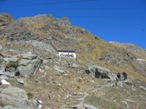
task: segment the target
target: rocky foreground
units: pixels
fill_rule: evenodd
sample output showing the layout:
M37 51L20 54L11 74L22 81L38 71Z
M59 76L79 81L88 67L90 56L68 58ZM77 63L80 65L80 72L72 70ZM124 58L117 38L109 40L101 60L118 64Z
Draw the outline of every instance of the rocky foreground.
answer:
M146 51L134 45L122 45L115 43L108 43L106 42L82 28L76 26L72 26L67 17L58 19L50 15L40 15L33 17L22 18L17 20L13 19L9 14L1 14L0 17L0 79L1 83L0 88L0 109L124 109L128 108L133 109L145 109L146 105L146 60ZM71 49L76 51L77 59L73 59L68 57L59 57L57 50L61 49ZM119 72L127 72L128 78L125 82L122 76L121 81L116 82L116 74ZM135 52L136 49L139 52Z

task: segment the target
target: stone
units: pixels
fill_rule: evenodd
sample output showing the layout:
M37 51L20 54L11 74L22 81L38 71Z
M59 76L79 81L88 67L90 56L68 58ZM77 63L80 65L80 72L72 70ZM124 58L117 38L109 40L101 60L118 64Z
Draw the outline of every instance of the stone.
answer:
M9 106L5 106L1 108L0 109L19 109L21 108L17 108L12 106L7 105Z
M122 101L122 103L126 106L124 107L129 108L130 107L126 101Z
M100 109L95 107L95 106L87 104L84 104L85 109Z
M18 77L17 82L24 85L24 83L25 83L23 79L19 78Z
M14 77L15 75L15 73L20 74L22 76L27 77L35 73L35 72L42 63L42 59L38 58L38 56L34 54L33 54L30 52L28 52L28 53L21 56L14 56L8 59L8 60L5 70L8 72L3 72L5 71L1 69L0 72L0 74L2 74L6 75L10 77Z
M42 63L42 60L38 58L32 58L34 57L30 58L27 59L31 59L29 62L23 59L25 61L21 62L21 65L17 67L17 71L19 72L20 76L26 77L30 77L28 76L35 74L38 69ZM25 65L27 66L24 66Z
M146 90L146 87L142 86L140 86L140 89Z
M4 72L4 74L8 77L13 78L15 75L15 73L13 72Z
M52 69L48 66L44 66L46 67L43 69L47 70Z
M2 66L0 66L0 72L4 72L5 70L6 69Z
M28 100L28 97L26 92L22 89L17 87L10 86L2 90L0 94L0 98L8 102L6 103L10 105L8 105L3 107L3 109L37 109L38 106L36 101L32 100Z
M25 66L29 64L30 60L25 59L21 59L23 60L20 60L19 65L21 65Z
M46 44L46 43L34 40L30 42L34 47L37 47L42 49L42 48L46 50L51 52L56 53L56 51L50 44Z
M19 72L20 76L27 77L28 77L34 73L35 67L34 69L34 64L30 64L26 66L18 66L17 71Z
M27 94L23 89L16 87L11 86L9 87L8 87L4 89L3 90L0 95L1 98L6 99L10 102L13 103L13 101L15 105L20 106L20 103L23 107L22 103L23 104L22 100L23 101L27 101L28 99Z
M71 24L68 18L66 17L61 18L57 19L57 22L56 22L58 26L62 27L63 26L69 26Z
M33 54L30 52L27 53L22 55L23 59L25 59L32 60L37 58L37 55Z
M137 103L135 102L137 101L129 99L125 99L125 101L133 103Z
M5 75L1 75L0 78L1 80L5 79L3 80L8 80L9 78Z
M60 73L64 73L66 71L64 71L58 66L56 65L52 68L54 68L54 70Z
M9 60L9 64L11 62L17 62L19 58L17 57L19 56L11 56L13 57L9 58L8 62Z
M0 75L3 75L4 73L4 71L2 70L0 70Z
M10 58L6 57L4 57L3 60L7 62L8 62Z
M35 60L34 58L31 62L30 60L30 64L35 64L40 63L41 60L37 58Z
M18 65L18 60L19 60L18 56L14 56L10 58L9 59L6 66L5 70L10 72L14 72L16 69Z
M43 61L44 65L45 64L49 62L46 60Z
M95 77L98 78L108 78L112 80L115 80L116 78L116 77L113 73L113 72L108 69L104 67L102 67L98 65L93 65L88 67L89 73L90 74Z
M74 64L70 67L74 68L78 68L80 66L76 64Z
M77 105L73 105L68 108L70 109L85 109L82 104L75 104Z

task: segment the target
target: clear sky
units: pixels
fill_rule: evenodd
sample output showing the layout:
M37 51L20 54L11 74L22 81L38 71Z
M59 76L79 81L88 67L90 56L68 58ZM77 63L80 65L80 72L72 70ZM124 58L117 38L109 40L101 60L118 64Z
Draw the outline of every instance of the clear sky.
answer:
M72 25L77 26L84 28L94 34L98 36L106 41L117 41L123 43L132 43L142 47L146 49L146 0L0 0L0 13L7 12L9 13L16 19L23 17L34 16L40 14L51 14L55 17L59 18L65 16L69 18L72 24Z

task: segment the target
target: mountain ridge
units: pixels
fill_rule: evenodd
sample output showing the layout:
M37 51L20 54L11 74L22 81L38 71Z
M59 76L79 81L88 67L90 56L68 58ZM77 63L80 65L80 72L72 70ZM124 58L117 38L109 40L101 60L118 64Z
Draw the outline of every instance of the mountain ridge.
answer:
M22 88L29 93L30 100L37 98L41 99L44 105L44 109L65 109L64 107L74 106L77 102L81 108L85 109L83 105L85 103L98 107L102 109L108 109L104 106L108 106L109 109L115 109L119 108L124 109L126 105L133 108L136 104L137 108L145 109L146 104L137 100L146 100L141 96L146 96L143 94L146 86L145 81L146 83L146 63L144 60L146 59L145 50L134 45L125 45L117 43L112 44L105 41L99 37L94 35L88 31L84 29L77 26L72 26L71 23L67 17L61 18L55 18L51 15L39 15L32 17L21 18L15 21L9 14L0 14L0 52L1 56L0 61L2 68L8 70L15 71L12 65L12 69L7 69L5 66L9 67L6 62L7 58L12 57L18 64L14 66L19 68L19 73L22 73L24 66L23 67L20 65L27 65L32 66L32 63L39 64L39 70L36 70L34 75L26 78L20 75L21 79L24 79L24 86L19 84L16 82L19 78L18 74L9 80L13 86ZM119 72L126 72L130 81L133 83L127 83L121 82L125 85L122 87L112 87L114 83L108 83L106 79L105 80L95 78L93 75L88 75L90 70L88 68L90 65L92 70L92 65L103 66L98 68L100 68L113 73L112 75L115 75ZM57 50L61 50L66 49L75 50L77 55L77 59L75 60L69 58L63 57L59 57ZM27 54L28 59L24 58L24 54ZM129 102L129 99L136 101L134 102ZM114 91L119 94L119 96L113 93ZM32 57L38 57L38 58L31 59ZM136 94L132 97L131 93ZM104 102L108 105L104 105L103 101ZM105 98L108 97L109 101ZM123 102L128 104L120 103ZM43 61L41 64L41 59ZM19 66L18 63L21 63ZM126 93L126 96L123 94ZM139 94L141 95L139 98Z
M119 51L117 47L113 45L106 42L97 36L94 35L89 32L88 31L77 26L71 26L71 24L67 18L60 18L56 19L51 15L38 15L34 17L21 18L17 20L14 21L12 17L8 17L10 16L8 15L5 17L12 18L12 20L7 20L10 21L4 30L3 29L0 35L2 39L6 39L9 41L21 41L36 40L45 43L50 44L55 50L62 49L73 49L77 51L78 57L87 62L84 63L88 63L88 61L98 63L106 66L107 68L107 62L101 61L101 58L105 58L105 61L109 61L108 64L113 63L114 67L115 67L119 66L116 64L118 63L114 64L115 59L113 60L108 60L111 58L107 58L108 56L104 54L114 55L113 54L109 54L113 52L115 55L120 53L121 55L123 52L123 58L119 57L119 55L116 56L116 59L119 60L119 58L121 58L124 63L121 64L126 64L127 66L131 67L132 67L132 72L134 72L133 70L133 65L131 66L131 62L129 59L129 62L126 60L130 58L134 60L134 67L139 66L138 62L136 62L136 58L142 58L142 55L141 57L137 57L136 52L135 53L125 49L124 47L124 50L120 47L122 51ZM142 71L144 75L145 70L140 70L140 72ZM146 57L144 52L141 53L144 54L144 57ZM126 52L128 52L127 55L126 57ZM127 56L127 59L124 59L124 57L126 58ZM86 56L84 55L82 54L86 54ZM145 69L144 66L143 69ZM143 50L142 48L141 51ZM131 56L133 57L128 57Z

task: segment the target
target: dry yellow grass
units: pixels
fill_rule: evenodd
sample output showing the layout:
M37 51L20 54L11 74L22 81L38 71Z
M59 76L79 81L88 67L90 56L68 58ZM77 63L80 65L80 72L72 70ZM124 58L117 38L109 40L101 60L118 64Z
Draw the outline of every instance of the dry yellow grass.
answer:
M132 64L128 63L127 64L128 68L124 68L110 65L106 65L100 61L99 62L99 57L103 55L104 52L113 51L111 50L117 49L117 47L104 41L100 39L101 40L95 40L95 36L91 35L88 35L84 37L82 36L79 37L83 37L83 40L77 42L80 44L76 46L75 49L80 50L81 50L77 55L78 59L82 60L83 63L86 63L86 65L92 64L96 64L96 63L104 67L106 67L115 72L127 72L129 76L129 77L144 81L146 81L146 77L139 72L139 73L134 70L132 66ZM94 46L95 48L91 51L85 51L85 50L89 44ZM115 61L117 61L116 59Z

